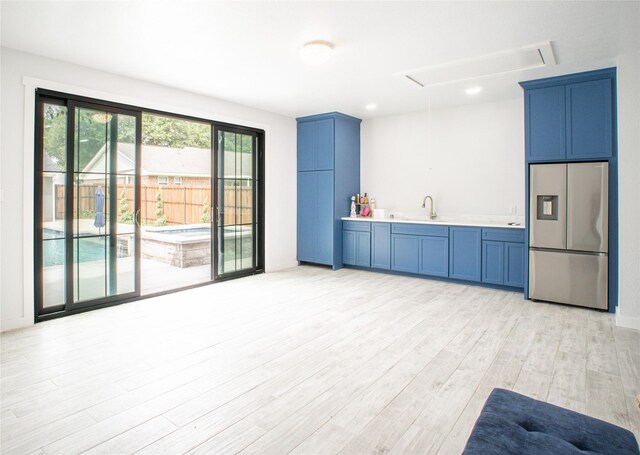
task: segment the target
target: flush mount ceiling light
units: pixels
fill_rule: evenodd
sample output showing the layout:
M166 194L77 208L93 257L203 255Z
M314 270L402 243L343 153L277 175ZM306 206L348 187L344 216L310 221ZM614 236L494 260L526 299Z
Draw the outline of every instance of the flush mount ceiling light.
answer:
M482 90L483 89L479 86L474 86L466 89L465 92L468 95L475 95L479 94Z
M375 110L377 107L378 106L374 103L370 103L364 106L368 110Z
M333 48L333 44L327 41L316 40L306 43L302 48L300 52L302 58L305 63L311 66L316 66L327 62L331 55Z

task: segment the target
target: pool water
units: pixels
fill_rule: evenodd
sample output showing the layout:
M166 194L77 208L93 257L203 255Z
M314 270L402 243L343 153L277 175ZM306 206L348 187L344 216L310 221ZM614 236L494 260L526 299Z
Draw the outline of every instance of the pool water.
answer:
M44 229L43 236L43 262L45 267L60 265L64 264L65 256L65 241L63 237L63 233L55 230ZM106 254L106 237L93 237L91 238L82 238L74 240L74 258L78 258L80 262L88 262L92 261L105 260Z

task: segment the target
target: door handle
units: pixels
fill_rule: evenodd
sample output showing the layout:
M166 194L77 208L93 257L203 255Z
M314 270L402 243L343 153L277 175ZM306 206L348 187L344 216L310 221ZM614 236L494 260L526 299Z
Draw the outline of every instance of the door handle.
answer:
M136 226L140 226L141 225L140 220L141 209L137 209L134 215L133 220L133 221Z

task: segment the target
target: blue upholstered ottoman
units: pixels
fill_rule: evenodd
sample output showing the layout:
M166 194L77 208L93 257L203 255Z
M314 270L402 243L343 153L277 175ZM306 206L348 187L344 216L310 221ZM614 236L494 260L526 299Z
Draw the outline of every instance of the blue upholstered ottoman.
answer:
M640 455L638 444L633 434L627 430L606 422L572 411L527 397L504 389L494 389L487 400L463 452L468 455L513 454L594 454Z

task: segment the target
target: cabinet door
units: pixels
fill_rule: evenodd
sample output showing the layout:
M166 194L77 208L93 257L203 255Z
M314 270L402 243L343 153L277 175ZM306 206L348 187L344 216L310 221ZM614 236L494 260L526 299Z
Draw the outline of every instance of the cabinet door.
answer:
M310 171L316 169L316 165L317 155L316 150L317 146L316 133L316 122L302 122L297 124L297 151L298 171Z
M392 260L391 269L397 271L412 273L417 273L418 271L419 264L418 236L399 234L394 234L391 236L392 244L391 252L392 254Z
M470 227L451 227L449 230L450 234L449 241L450 252L449 257L449 277L454 278L470 281L481 281L481 229Z
M314 172L317 176L317 192L316 196L317 204L317 210L316 251L316 258L315 262L328 265L333 265L334 229L339 229L339 222L334 222L333 207L333 171L318 171ZM339 236L339 230L335 233Z
M371 253L371 241L369 232L356 232L356 265L363 267L370 267L371 263L370 259Z
M525 127L526 152L529 161L538 161L564 159L566 155L565 150L565 90L564 86L551 87L527 90L525 100L526 129Z
M334 169L334 119L325 119L314 122L316 125L316 157L315 168L318 170L325 170Z
M391 223L372 223L371 262L371 267L382 269L391 269Z
M448 243L449 239L446 237L432 237L428 236L419 238L419 273L429 275L447 277L449 272L448 267L448 263L449 247Z
M613 144L612 83L611 79L598 80L566 85L567 132L567 158L572 159L608 158L612 156Z
M343 247L342 260L344 264L352 265L356 265L356 252L357 246L356 237L357 231L343 230Z
M297 223L297 243L298 261L316 262L317 215L317 176L315 172L298 172L298 179Z
M525 251L523 243L512 243L508 242L504 244L505 265L504 270L504 284L508 286L517 287L524 287L524 265Z
M501 285L504 284L504 262L505 258L504 247L504 242L496 241L482 241L482 282Z

